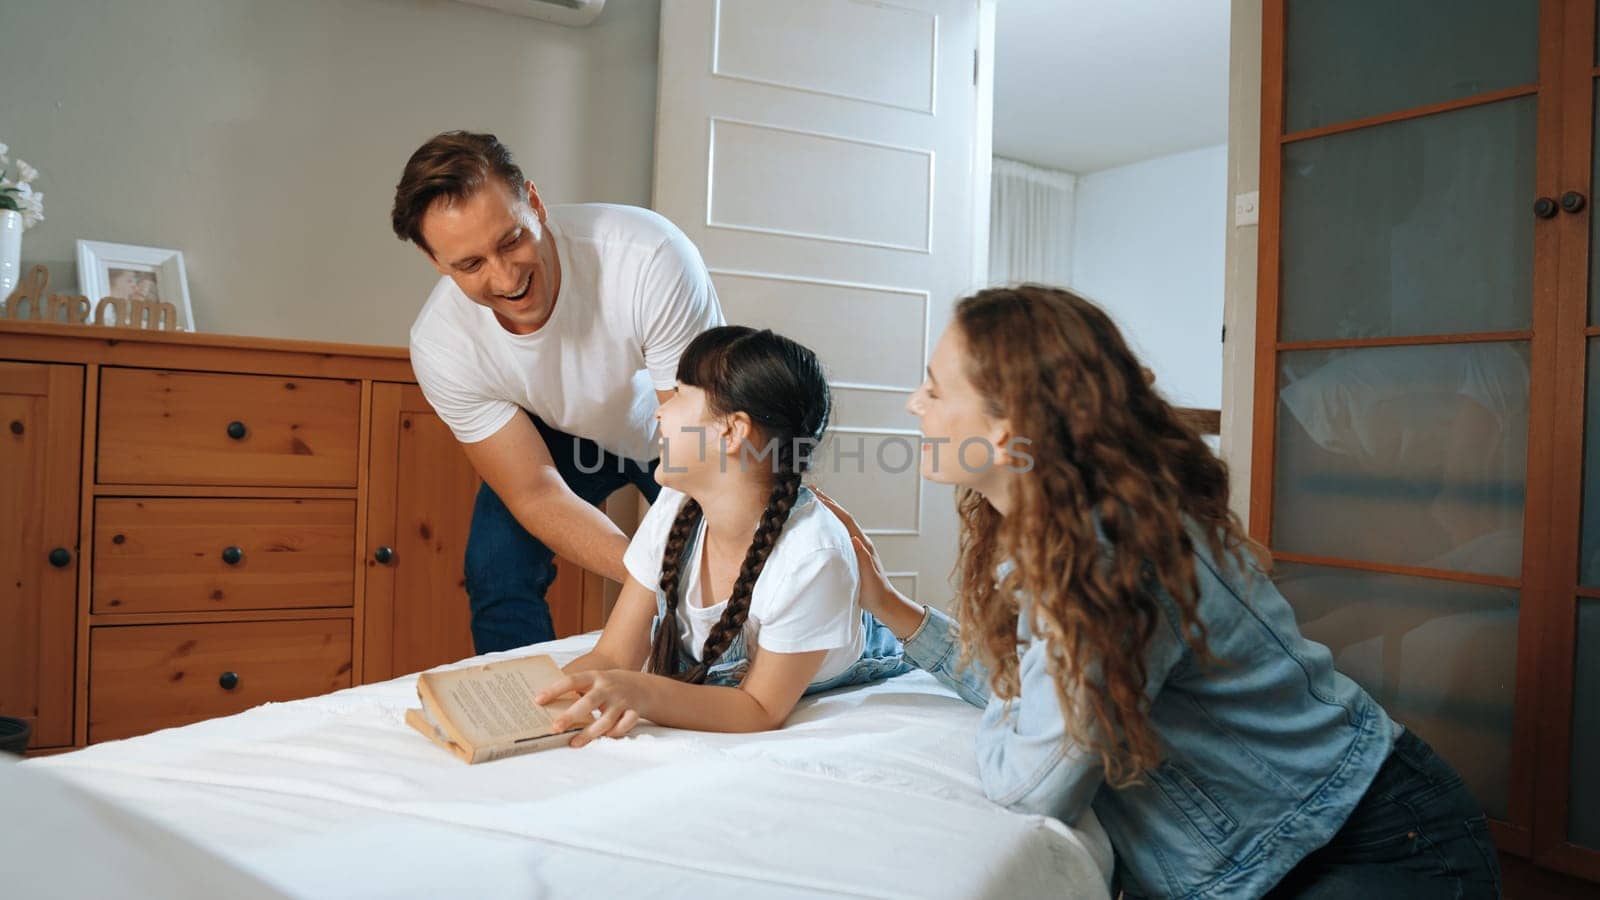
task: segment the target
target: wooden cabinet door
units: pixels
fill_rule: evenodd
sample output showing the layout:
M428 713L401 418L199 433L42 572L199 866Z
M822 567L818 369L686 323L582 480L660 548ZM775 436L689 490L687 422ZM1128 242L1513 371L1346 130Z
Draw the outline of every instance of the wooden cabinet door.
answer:
M369 682L414 672L474 655L470 629L470 611L464 583L464 559L474 500L481 481L446 424L435 414L415 384L373 383L367 529L363 567L365 574L364 650L362 680ZM560 574L547 595L557 636L577 633L582 625L582 571L572 564L560 564Z
M82 366L0 363L0 681L0 714L27 719L33 725L32 748L72 745L78 555L84 376Z

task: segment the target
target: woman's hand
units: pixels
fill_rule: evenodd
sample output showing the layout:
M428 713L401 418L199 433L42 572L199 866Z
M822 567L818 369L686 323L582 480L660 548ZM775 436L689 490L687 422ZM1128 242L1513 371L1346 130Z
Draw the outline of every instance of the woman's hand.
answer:
M813 486L811 491L846 527L856 554L860 573L859 601L862 608L883 623L903 641L921 625L925 612L922 606L899 592L892 584L886 574L875 546L862 530L854 518L831 498Z
M535 702L543 705L569 692L581 695L569 707L554 717L554 727L558 733L583 723L590 723L570 741L570 746L577 748L603 736L619 738L625 735L645 716L652 696L650 676L640 672L613 669L576 672L551 685L535 696Z

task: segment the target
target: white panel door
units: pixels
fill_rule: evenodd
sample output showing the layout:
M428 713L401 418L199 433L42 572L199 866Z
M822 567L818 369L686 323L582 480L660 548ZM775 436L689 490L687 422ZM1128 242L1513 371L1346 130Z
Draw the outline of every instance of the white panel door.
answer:
M928 352L949 319L952 302L984 278L975 268L986 253L989 138L987 64L978 76L992 38L992 0L663 0L653 205L684 229L705 256L729 322L772 328L815 348L828 368L835 402L833 425L815 469L816 480L854 513L877 543L899 587L923 602L947 606L957 537L952 490L919 478L919 434L904 404L921 380Z

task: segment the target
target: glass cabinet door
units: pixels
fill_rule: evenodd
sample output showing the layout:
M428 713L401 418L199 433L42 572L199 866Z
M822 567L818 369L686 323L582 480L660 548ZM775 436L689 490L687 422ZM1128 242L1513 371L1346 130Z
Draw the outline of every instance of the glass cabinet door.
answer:
M1275 576L1308 637L1330 646L1337 665L1457 768L1492 818L1511 819L1512 741L1528 480L1535 243L1539 221L1532 212L1539 151L1540 3L1531 0L1288 0L1283 5L1283 78L1274 363L1276 397L1266 534L1275 557Z

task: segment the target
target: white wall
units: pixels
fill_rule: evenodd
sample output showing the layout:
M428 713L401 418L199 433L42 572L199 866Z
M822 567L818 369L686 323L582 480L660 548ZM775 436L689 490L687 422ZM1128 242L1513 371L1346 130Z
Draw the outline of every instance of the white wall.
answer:
M1109 311L1137 353L1156 374L1157 386L1176 404L1214 410L1222 405L1222 342L1228 168L1225 144L1078 176L1072 288Z
M75 289L74 241L83 238L184 250L197 326L203 331L403 345L411 320L437 276L418 253L392 236L388 220L393 188L408 155L428 136L453 127L493 131L509 144L548 201L650 202L659 0L614 0L592 27L566 28L445 0L0 0L0 141L41 170L47 220L24 235L23 262L48 264L56 291Z

